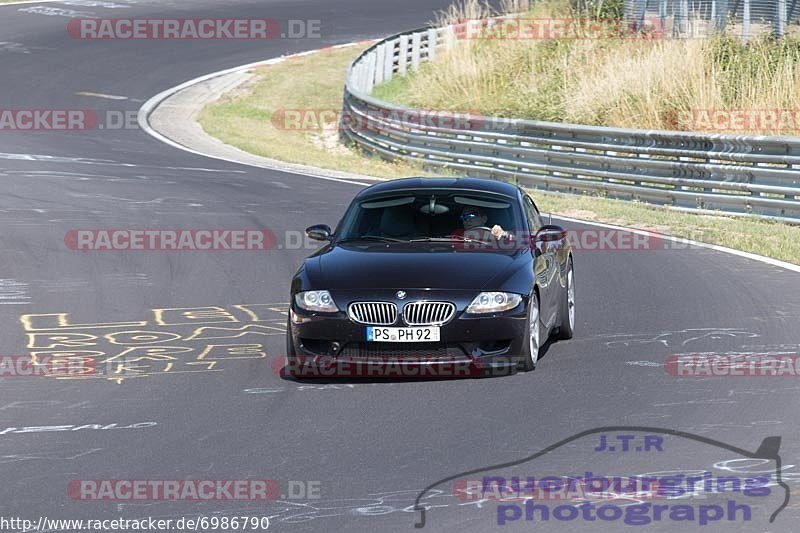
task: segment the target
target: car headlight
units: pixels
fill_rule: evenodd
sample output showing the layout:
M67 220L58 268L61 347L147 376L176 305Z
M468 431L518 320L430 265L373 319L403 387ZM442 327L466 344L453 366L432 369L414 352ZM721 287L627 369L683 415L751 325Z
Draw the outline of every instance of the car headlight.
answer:
M465 311L470 314L480 314L500 312L512 309L518 306L522 300L522 296L517 294L502 292L481 292L472 302Z
M330 293L326 290L321 290L317 291L308 291L296 293L295 300L298 307L308 311L331 312L337 312L338 310Z

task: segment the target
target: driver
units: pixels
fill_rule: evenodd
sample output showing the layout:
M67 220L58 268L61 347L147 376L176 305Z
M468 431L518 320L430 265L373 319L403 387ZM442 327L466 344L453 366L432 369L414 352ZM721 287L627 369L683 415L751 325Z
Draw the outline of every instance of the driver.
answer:
M485 227L488 228L487 223L488 217L486 213L481 209L479 207L467 205L463 209L460 217L465 230L470 230L481 227ZM492 235L498 240L509 235L500 225L495 224L494 226L490 228Z

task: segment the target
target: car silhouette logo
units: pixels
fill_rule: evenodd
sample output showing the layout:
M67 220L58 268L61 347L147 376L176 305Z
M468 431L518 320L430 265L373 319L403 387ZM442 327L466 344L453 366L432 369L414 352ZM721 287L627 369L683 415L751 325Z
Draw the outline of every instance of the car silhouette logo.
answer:
M542 448L531 455L499 464L471 469L430 484L417 495L413 509L417 514L416 528L425 528L428 506L423 501L439 487L451 482L453 494L469 504L478 503L476 509L482 509L485 502L497 502L498 525L522 520L522 505L533 504L535 499L539 505L575 507L575 503L590 507L599 502L613 506L613 501L622 502L620 509L635 509L634 502L644 509L652 507L650 499L662 499L662 503L672 503L672 498L688 499L684 503L691 503L692 499L726 498L725 482L729 488L737 484L729 474L736 473L742 476L741 487L760 487L752 492L740 491L743 496L774 496L762 504L755 503L753 509L759 508L762 516L772 523L790 501L790 490L782 475L784 468L779 452L781 436L766 436L754 452L724 442L681 430L644 426L604 426L585 430ZM602 463L594 463L593 457L628 457L634 470L627 480L656 480L654 488L617 488L610 490L596 484L603 483ZM554 465L579 465L582 458L595 466L580 471L587 473L582 479L563 475ZM692 457L704 456L710 451L711 468L699 470L695 467L703 463L686 464L686 445L702 448L692 451ZM559 494L552 484L554 480L572 490L573 486L562 479L574 480L583 493L576 498ZM673 492L671 487L679 487L682 479L695 483L701 473L704 479L702 487L691 487ZM668 443L658 454L646 454L648 440ZM612 474L618 476L626 471L624 465L617 461L612 463ZM731 454L733 458L720 461L714 454L715 449ZM669 468L670 450L678 461L679 469ZM581 451L580 440L589 438L591 446ZM532 511L525 507L525 521L535 520ZM620 448L620 440L645 444L641 446L625 444ZM544 475L538 484L530 474ZM541 458L539 469L531 463ZM647 473L636 473L641 466ZM698 509L715 507L699 505ZM736 494L736 488L727 494ZM498 488L495 496L492 488ZM752 504L757 500L745 500ZM548 520L540 514L540 520ZM550 488L543 488L549 482Z

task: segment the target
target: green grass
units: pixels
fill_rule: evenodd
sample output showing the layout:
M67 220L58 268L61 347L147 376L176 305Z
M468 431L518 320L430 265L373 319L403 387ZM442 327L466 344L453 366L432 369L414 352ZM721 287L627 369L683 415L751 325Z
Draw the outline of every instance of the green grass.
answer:
M541 211L587 220L602 222L658 232L750 252L800 265L800 227L776 222L730 216L716 216L687 213L637 202L614 200L587 195L570 195L537 191L530 191Z
M426 175L420 165L388 162L378 158L368 157L339 143L336 122L324 122L323 117L337 116L341 108L346 65L361 51L355 48L343 48L291 59L281 63L258 69L254 80L205 108L200 115L199 121L207 133L218 138L226 143L255 154L288 162L304 164L335 170L355 172L378 177L396 177L400 175ZM291 116L302 117L300 122L292 122Z

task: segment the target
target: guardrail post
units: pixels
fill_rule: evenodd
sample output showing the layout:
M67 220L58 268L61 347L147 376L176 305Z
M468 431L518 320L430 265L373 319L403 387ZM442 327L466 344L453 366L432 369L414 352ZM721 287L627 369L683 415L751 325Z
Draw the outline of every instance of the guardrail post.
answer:
M728 0L713 0L712 9L714 12L714 22L715 30L719 32L724 31L727 23L728 13L729 11Z
M679 0L678 8L675 14L673 26L673 36L680 38L687 36L689 29L689 25L688 14L689 16L688 0Z
M750 27L751 21L750 0L744 0L743 7L742 41L746 44L750 38Z
M359 80L360 88L363 93L368 94L371 90L371 86L369 82L370 76L372 76L372 72L369 68L369 63L370 62L366 61L361 64L362 67Z
M363 64L359 63L352 68L351 79L352 84L358 91L363 92L364 89L362 83L361 76L363 68Z
M374 81L374 85L377 85L383 82L384 71L385 53L386 44L379 44L376 49L376 60Z
M437 30L432 28L428 30L428 38L427 57L428 61L433 61L435 58L438 51L437 34Z
M776 18L774 26L774 32L775 36L779 37L783 37L785 33L786 25L786 0L777 0L776 13Z
M444 48L451 48L455 43L455 30L453 25L450 25L444 28Z
M633 25L633 29L638 32L641 32L645 26L645 22L647 6L647 0L633 0L631 8L632 12L628 22Z
M409 47L408 42L408 35L402 35L399 40L398 59L398 73L401 75L405 75L407 71L407 67L408 51Z
M368 93L368 84L367 80L368 72L368 65L366 62L362 62L359 66L359 70L358 74L357 85L359 89L362 93Z
M394 68L394 51L397 40L387 42L384 51L386 55L383 65L384 69L383 76L384 82L388 82L393 78Z
M384 50L386 53L386 58L383 63L383 82L391 81L394 76L394 51L397 40L393 41L390 41Z
M378 55L374 50L368 54L367 58L365 94L369 94L372 92L375 82L377 70L377 59Z
M412 70L415 70L419 67L421 50L421 35L419 32L415 32L412 36L411 57L411 66Z

